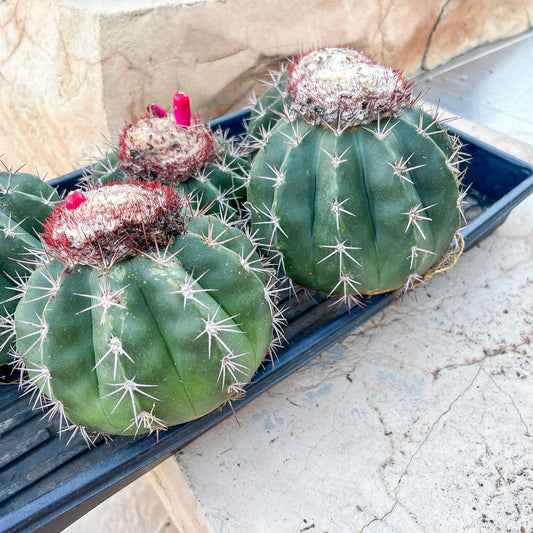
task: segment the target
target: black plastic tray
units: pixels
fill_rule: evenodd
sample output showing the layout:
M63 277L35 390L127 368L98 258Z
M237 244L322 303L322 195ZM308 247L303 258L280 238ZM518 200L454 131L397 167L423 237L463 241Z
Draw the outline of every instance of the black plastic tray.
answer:
M1 385L0 390L0 531L57 531L64 528L116 492L161 462L232 413L229 407L217 410L202 418L160 433L158 442L155 435L137 439L118 437L109 442L100 442L89 450L81 437L75 438L66 446L67 437L59 439L57 423L41 419L41 413L32 411L29 397L20 397L17 385ZM304 295L288 302L286 344L278 353L274 364L267 364L258 372L249 385L244 400L233 404L238 409L290 374L389 305L394 299L393 293L371 297L364 307L349 311L345 308L334 309L321 295ZM464 150L472 156L464 183L471 185L466 214L470 223L462 232L468 249L499 226L513 208L533 191L533 166L516 159L468 136L457 132L467 145ZM232 134L240 134L248 113L244 111L222 117L211 124L229 129ZM60 190L72 189L84 174L82 169L50 182ZM236 424L235 431L242 431Z

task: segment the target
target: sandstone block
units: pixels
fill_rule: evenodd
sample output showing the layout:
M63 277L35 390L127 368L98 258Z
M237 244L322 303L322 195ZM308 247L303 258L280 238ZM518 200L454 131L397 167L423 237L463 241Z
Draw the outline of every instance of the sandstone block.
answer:
M246 106L253 89L262 90L258 80L285 58L321 45L350 45L411 74L423 68L431 68L475 46L524 31L530 27L533 14L533 0L428 0L424 2L417 0L296 0L289 2L254 0L38 0L27 2L4 0L0 5L0 74L2 81L0 88L0 151L6 164L13 166L28 163L53 177L80 167L108 140L114 143L118 129L153 102L170 108L173 92L183 90L190 94L193 110L206 120Z

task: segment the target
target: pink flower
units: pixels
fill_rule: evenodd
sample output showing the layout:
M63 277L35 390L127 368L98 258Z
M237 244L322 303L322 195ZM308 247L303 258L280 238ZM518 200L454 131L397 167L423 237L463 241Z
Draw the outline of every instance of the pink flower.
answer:
M186 93L180 92L174 93L173 102L173 111L174 115L177 125L186 128L190 127L191 123L191 113L189 97Z

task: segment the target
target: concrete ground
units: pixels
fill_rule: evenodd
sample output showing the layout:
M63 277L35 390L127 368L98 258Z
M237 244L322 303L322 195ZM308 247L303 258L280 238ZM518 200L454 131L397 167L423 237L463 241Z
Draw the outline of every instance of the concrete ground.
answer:
M182 450L176 457L215 532L355 532L380 533L533 531L533 406L533 195L517 207L498 230L465 254L448 274L436 276L410 296L391 304L386 310L238 412L240 428L234 419L226 420ZM488 55L477 79L468 78L468 65L436 75L424 83L449 96L447 108L469 118L468 105L458 109L468 98L475 122L510 136L511 140L472 125L470 129L533 162L533 133L531 122L533 101L513 101L512 94L533 94L525 50L532 50L530 37L500 52L493 66ZM66 529L70 533L101 532L171 533L177 530L150 483L142 477ZM498 64L507 70L513 60L518 74L510 80L499 78ZM455 101L450 86L461 88ZM495 83L503 93L498 99Z

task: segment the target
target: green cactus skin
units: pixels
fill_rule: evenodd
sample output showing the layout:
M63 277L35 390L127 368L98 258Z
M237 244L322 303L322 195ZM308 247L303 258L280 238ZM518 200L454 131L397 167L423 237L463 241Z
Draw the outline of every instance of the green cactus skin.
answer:
M193 208L197 210L205 210L205 214L218 214L225 217L233 214L235 218L241 217L241 209L246 199L246 181L250 166L246 159L227 150L223 150L217 162L207 164L201 172L181 183L179 187L191 200Z
M91 187L97 187L111 183L119 183L124 181L127 177L126 173L120 168L120 160L118 159L116 151L111 151L102 157L97 158L96 162L92 166L84 179L84 183Z
M28 373L28 391L36 395L35 405L42 403L69 424L73 434L80 432L90 442L90 433L132 435L150 433L200 417L243 393L244 387L261 363L272 340L273 325L271 292L254 245L243 232L211 216L190 217L186 233L179 235L167 247L153 249L101 269L80 265L70 268L54 260L40 266L29 278L26 291L15 313L18 358Z
M8 364L11 360L9 353L11 346L12 331L10 326L20 293L17 289L19 282L24 280L30 268L27 263L32 259L28 250L39 248L41 244L37 236L42 230L42 224L45 218L52 210L54 203L60 200L54 188L45 183L37 176L28 173L7 171L0 173L0 225L1 229L0 244L0 302L2 302L0 317L1 324L0 333L0 365Z
M255 159L247 192L253 230L257 230L260 241L280 254L287 276L305 286L331 294L373 294L411 286L446 255L460 225L459 191L453 157L458 152L444 130L438 131L434 119L420 110L411 109L400 117L344 130L340 135L327 128L309 125L302 118L280 119L272 130L268 141Z

